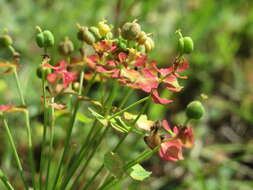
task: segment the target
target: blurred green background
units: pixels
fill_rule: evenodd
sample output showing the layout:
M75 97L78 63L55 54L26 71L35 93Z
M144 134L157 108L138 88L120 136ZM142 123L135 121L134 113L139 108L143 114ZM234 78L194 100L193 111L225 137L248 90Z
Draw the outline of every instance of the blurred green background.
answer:
M195 51L189 56L190 68L187 74L189 79L181 82L185 87L182 91L172 96L175 102L166 106L153 105L149 107L148 117L154 120L167 119L172 125L182 123L184 119L184 109L189 102L196 99L203 93L209 97L204 103L206 110L206 115L200 122L192 123L196 138L196 144L193 149L185 153L185 160L177 163L170 163L162 161L157 155L142 165L153 172L152 177L141 183L134 182L128 179L112 189L121 189L140 190L253 190L253 45L253 0L247 0L106 0L18 0L0 0L0 30L8 28L10 35L14 38L15 46L21 54L21 73L23 89L31 111L33 122L34 137L41 135L40 131L41 127L40 82L35 76L35 71L41 60L41 50L37 48L34 40L36 24L45 29L50 29L55 35L57 43L67 35L78 45L76 38L76 23L90 26L105 18L117 28L127 21L138 19L144 31L153 33L156 47L151 54L151 59L157 60L161 66L166 66L172 61L176 54L176 39L175 31L180 28L185 36L191 36L195 43ZM0 76L0 104L13 103L18 103L15 87L11 76ZM12 171L11 161L12 155L5 151L8 144L1 126L0 133L1 137L0 154L1 165L13 181L17 180L15 171ZM132 134L119 152L128 160L146 147L143 142L137 142L138 136ZM18 114L11 117L12 128L19 143L19 151L26 153L25 129L17 125ZM61 146L61 141L64 137L64 131L60 124L65 122L64 118L57 120L57 136L59 140L55 147ZM73 144L77 144L84 137L87 130L83 127L75 130ZM85 177L91 176L102 160L103 146L100 153ZM116 133L102 145L110 147L117 142L119 135ZM8 52L0 51L1 60L7 60L10 56ZM59 59L56 48L50 52L54 60ZM80 126L90 122L88 118L80 118ZM131 99L137 99L138 94ZM73 150L79 146L73 146ZM88 111L83 109L83 113Z

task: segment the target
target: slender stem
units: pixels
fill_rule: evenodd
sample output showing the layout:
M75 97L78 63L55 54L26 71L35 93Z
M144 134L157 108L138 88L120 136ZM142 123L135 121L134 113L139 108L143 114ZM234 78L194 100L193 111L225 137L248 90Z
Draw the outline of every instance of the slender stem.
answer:
M148 97L145 97L132 104L118 112L109 117L107 120L110 120L114 118L128 110L145 101L150 98L150 96L146 96Z
M28 138L29 160L31 166L32 176L32 180L33 186L35 190L38 188L36 188L35 177L35 168L34 164L33 149L32 141L31 130L29 115L29 111L27 110L24 112L25 116L25 121L27 133ZM17 86L20 99L23 106L27 106L26 105L23 94L21 89L20 80L18 76L16 68L14 68L14 73L15 79Z
M12 136L7 122L5 118L4 117L3 115L2 118L5 130L6 130L9 142L11 146L12 151L14 155L15 161L17 165L19 173L21 177L21 178L26 190L30 189L29 188L28 185L25 180L24 175L24 173L22 165L18 155L14 141Z
M79 152L77 155L77 157L74 162L72 166L68 172L67 176L64 179L64 181L61 186L61 189L64 189L67 185L69 182L69 181L76 171L80 165L82 161L87 154L89 150L90 145L92 144L91 142L95 139L101 128L101 127L96 130L94 136L93 134L92 140L88 140L91 138L92 132L96 128L97 120L95 120L91 130L90 131L90 135L88 135Z
M0 178L3 183L8 190L14 190L13 186L11 185L9 181L1 169L0 171Z
M83 174L90 162L96 152L96 151L101 143L103 142L101 141L105 138L106 134L110 128L111 127L106 127L100 137L99 139L98 137L99 141L94 141L94 143L93 143L95 146L92 152L86 161L78 175L75 180L70 189L74 190L79 181L80 178L82 174Z
M186 118L186 120L184 122L183 126L186 127L187 127L188 124L191 119L190 118Z
M116 97L117 93L118 85L116 80L113 80L112 88L106 101L104 104L104 105L108 107L107 108L105 111L105 117L109 113L112 106L113 102ZM85 170L89 163L92 158L96 152L96 150L98 146L97 144L95 149L94 147L92 154L91 154L81 170L81 171L78 176L74 182L74 185L73 183L72 188L75 187L75 183L78 183L79 179L81 176L84 170ZM77 162L81 163L82 159L83 161L84 156L83 155L79 161ZM100 140L101 143L102 139L106 136L104 135L103 134ZM108 129L107 129L103 131L105 132L106 133ZM74 174L72 172L70 177ZM76 170L78 167L75 168L75 169ZM108 126L107 128L109 128Z
M118 143L113 150L113 152L116 152L120 146L124 141L128 135L132 130L134 126L139 119L140 117L145 111L146 110L149 103L148 101L147 101L144 106L143 106L141 111L140 111L138 115L135 119L132 124L132 126L129 131L128 133L124 134ZM97 172L96 172L85 186L83 189L84 190L88 188L91 183L95 180L97 175L101 172L104 167L104 164L102 164L100 168L98 168ZM120 105L122 105L123 106L126 101L124 98ZM125 96L129 96L132 92L133 91L129 90L127 95Z
M54 109L52 105L50 107L50 121L51 121L49 125L50 129L50 139L49 150L48 161L46 177L46 190L48 189L49 184L48 180L49 182L50 171L51 167L51 163L53 150L53 146L54 132L54 124L55 122ZM55 103L54 102L54 98L51 98L51 104Z
M12 69L14 70L14 74L16 83L17 85L19 97L21 101L22 106L25 106L26 105L23 94L21 88L20 82L17 72L16 68Z
M42 180L43 172L42 170L43 168L45 155L44 157L44 151L46 144L46 139L48 120L48 107L46 97L46 91L45 76L46 78L44 71L42 74L42 85L43 97L44 113L44 121L42 143L41 149L40 162L40 167L39 180L39 184L40 190L42 190Z
M102 164L96 172L88 182L82 189L83 190L87 190L89 186L95 179L100 173L103 169L104 168L104 164Z
M129 97L132 93L134 89L133 88L129 88L127 91L127 93L124 97L122 101L119 106L119 109L121 109L125 104Z
M148 158L153 154L159 150L160 146L155 147L153 150L146 149L148 150L143 151L140 155L133 160L129 162L129 163L125 165L124 170L128 170L129 169L136 164L140 163L144 161ZM101 186L98 190L106 190L108 189L113 185L119 181L123 179L124 178L119 179L112 177L109 179L108 179L106 183Z
M77 113L80 103L81 102L77 99L76 99L74 107L73 114L71 116L69 124L67 131L67 135L64 146L64 150L61 157L59 165L57 170L56 175L54 180L52 189L54 190L55 189L58 182L58 180L60 176L63 163L67 155L69 147L71 137L73 128L75 123ZM81 75L80 82L80 86L79 93L77 94L81 95L83 87L83 77L84 73L82 70Z

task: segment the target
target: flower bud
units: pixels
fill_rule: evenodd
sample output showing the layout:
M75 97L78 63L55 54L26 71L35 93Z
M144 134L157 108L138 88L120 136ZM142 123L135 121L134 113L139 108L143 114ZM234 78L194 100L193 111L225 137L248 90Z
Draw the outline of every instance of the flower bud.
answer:
M92 45L94 42L95 44L95 38L93 34L89 31L87 27L81 27L79 30L79 31L77 35L78 35L78 39L87 43L87 44Z
M89 31L92 33L95 38L96 42L101 39L101 34L100 36L99 29L97 27L91 26L93 27L89 27Z
M43 30L44 42L44 47L52 47L54 44L54 36L51 31L47 30L45 30L44 32Z
M67 56L71 54L74 50L74 46L71 40L70 40L66 37L64 41L65 42L60 42L59 45L58 49L61 54Z
M203 115L205 111L203 106L201 102L199 101L192 101L191 103L187 105L186 112L187 117L190 119L200 119Z
M99 32L102 37L106 37L107 33L109 33L111 30L110 26L107 24L105 23L108 21L104 20L102 22L101 20L98 24L98 26Z
M144 44L146 52L150 52L154 47L154 41L151 39L153 38L147 37L147 39Z
M122 28L122 37L128 40L136 40L141 32L141 28L139 24L134 22L128 22L124 24Z
M49 68L45 68L41 65L37 68L36 73L38 78L42 79L43 73L45 77L45 79L47 75L51 73L51 69Z
M186 54L190 54L194 49L194 45L193 41L191 37L185 37L183 38L184 44L184 53Z
M12 38L8 35L1 35L0 38L0 46L5 47L7 47L13 44Z

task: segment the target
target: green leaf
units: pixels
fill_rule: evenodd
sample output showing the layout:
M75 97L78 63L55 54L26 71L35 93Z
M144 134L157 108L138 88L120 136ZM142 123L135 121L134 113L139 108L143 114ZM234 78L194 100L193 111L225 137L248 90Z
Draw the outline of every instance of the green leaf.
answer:
M88 123L92 122L92 119L88 118L88 117L81 113L77 113L77 118L79 121L84 123Z
M130 173L131 178L135 180L142 181L150 176L152 172L147 171L139 164L134 165L132 168L131 166L132 171Z
M116 177L120 178L123 174L124 173L123 166L123 162L119 156L118 154L112 152L108 152L110 153L105 154L104 159L104 164L105 168L107 168L112 174L113 175Z

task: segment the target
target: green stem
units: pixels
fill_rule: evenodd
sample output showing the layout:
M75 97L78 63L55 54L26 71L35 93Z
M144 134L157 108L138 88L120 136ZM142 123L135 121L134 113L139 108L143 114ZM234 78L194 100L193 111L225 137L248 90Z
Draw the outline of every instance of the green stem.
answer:
M127 93L124 97L122 101L119 106L119 109L121 109L125 104L129 97L132 93L134 89L133 88L129 88L127 91Z
M104 130L101 136L99 136L101 137L97 139L100 141L94 141L94 143L92 143L96 146L93 149L92 153L90 155L83 166L75 180L70 189L74 190L74 189L78 183L80 178L86 169L90 162L96 152L96 151L102 142L106 135L106 134L108 131L110 127L109 126L105 129Z
M55 122L54 109L52 105L50 107L50 117L51 121L49 125L50 129L50 141L49 148L48 163L47 167L46 180L46 190L48 189L49 184L49 180L51 165L52 158L53 148L54 131L54 124ZM51 104L55 103L54 102L54 98L51 99Z
M113 82L111 90L109 95L104 105L105 106L107 106L107 109L106 109L104 114L107 115L109 112L112 106L114 100L117 94L118 85L116 80L113 80ZM71 186L74 187L75 187L75 183L78 183L79 179L81 176L84 170L85 170L88 165L90 161L94 155L98 146L98 144L94 150L93 148L93 151L84 165L84 166L81 170L82 172L80 172L73 185ZM79 156L81 157L78 162L79 163L78 166L82 161L85 155L83 156ZM103 135L100 140L100 142L101 142L105 135ZM68 180L69 182L70 177L74 174L70 172L71 175ZM103 132L107 132L107 128L106 130ZM79 167L77 166L75 169L75 170Z
M1 169L0 171L0 178L3 183L8 190L14 190L13 186L11 185L9 181Z
M107 119L108 121L114 118L128 110L145 101L150 98L150 96L146 96L148 97L145 97L132 104L118 112L114 114Z
M41 148L40 163L40 167L39 180L39 184L40 190L42 190L42 180L43 172L42 170L43 168L45 155L44 157L44 151L46 144L47 125L48 125L48 107L46 97L46 91L45 76L46 78L44 71L42 74L42 89L43 97L44 113L44 118L43 131L42 144Z
M97 121L98 120L95 120L93 125L92 128L89 133L90 133L87 137L80 150L78 154L77 153L77 158L75 160L73 164L68 172L67 176L64 179L64 181L61 186L61 189L65 189L65 188L69 182L69 181L80 165L82 161L87 154L88 153L91 142L95 139L101 128L101 127L96 130L91 141L89 140L91 137L92 133L96 127Z
M100 173L103 169L104 168L104 164L102 164L96 172L88 182L82 189L83 190L87 190L88 188L95 179Z
M56 174L53 184L53 185L52 189L54 190L55 189L58 182L63 164L64 161L67 155L69 147L71 137L72 133L76 118L77 113L80 103L81 102L77 99L76 99L74 107L73 114L71 116L69 124L67 131L67 135L64 146L64 150L62 155L60 161ZM80 82L80 86L79 93L77 94L81 95L83 86L83 79L84 73L82 70L81 74Z
M32 141L31 130L29 115L29 111L27 110L23 113L25 113L25 121L27 133L28 139L29 156L29 160L31 168L32 174L32 180L33 186L35 190L38 188L36 188L35 177L35 168L34 164L33 149ZM20 99L23 106L27 106L26 105L23 94L21 89L20 80L18 76L16 68L14 68L14 73L15 79L17 86Z
M153 154L159 150L160 146L158 146L153 149L154 150L149 150L149 149L144 151L137 157L133 160L129 162L129 163L125 165L124 170L128 170L129 169L136 164L141 163L151 156ZM106 190L108 189L113 185L119 181L123 179L124 178L120 179L117 179L113 177L109 178L111 179L108 179L106 183L101 186L98 190Z
M5 116L1 116L3 121L4 127L7 133L8 139L11 146L12 151L14 155L15 161L17 165L19 173L21 177L21 178L26 190L30 189L29 188L26 182L24 177L24 173L22 165L18 155L14 141L9 128L8 125L8 124L5 118L3 117Z
M22 106L25 106L26 105L23 94L21 88L20 82L17 72L16 68L13 68L14 72L15 79L18 90L18 92L21 102Z
M145 111L146 110L149 103L148 101L147 101L144 106L143 106L141 111L140 111L138 115L135 119L132 124L132 126L129 131L128 133L124 134L118 143L112 151L112 152L116 152L119 148L120 146L124 141L129 134L132 130L134 127L134 126L140 117ZM104 167L104 164L102 164L102 165L92 177L89 181L85 186L83 189L84 190L88 188L89 186L93 181L94 179L95 181L96 176L101 172ZM107 181L107 178L104 180Z

